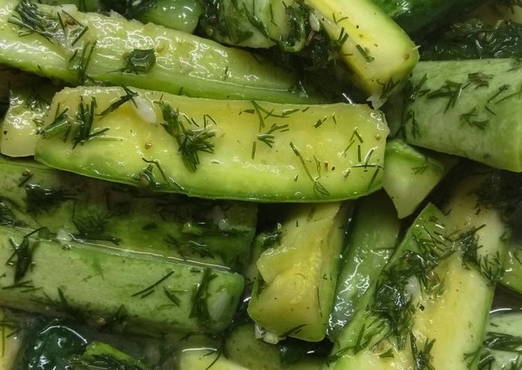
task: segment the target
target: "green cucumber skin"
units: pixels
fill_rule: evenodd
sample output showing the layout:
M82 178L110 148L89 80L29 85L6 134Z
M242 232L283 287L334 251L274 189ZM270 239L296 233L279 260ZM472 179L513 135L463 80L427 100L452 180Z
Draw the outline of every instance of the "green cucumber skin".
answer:
M426 154L398 139L395 139L387 143L385 157L385 168L383 184L383 188L393 201L398 214L399 218L404 218L412 214L433 189L442 179L450 167L450 163L446 164L430 155Z
M40 240L33 250L32 256L33 264L24 277L23 281L30 282L36 289L4 288L13 285L14 267L3 264L0 268L2 272L0 296L1 304L12 308L50 315L61 313L76 315L80 311L82 316L88 317L99 323L108 320L124 307L127 314L127 331L155 334L166 333L172 331L191 333L221 331L230 324L243 289L243 279L240 275L214 269L210 273L216 276L210 281L207 291L206 305L212 319L207 323L191 315L192 305L192 293L202 281L204 268L184 263L172 263L162 258L148 257L135 253L122 252L109 248L85 244L69 243L65 246L60 242ZM19 243L26 232L6 227L0 227L0 260L7 260L12 253L9 240ZM136 294L168 275L168 277L155 288L151 294L145 297ZM164 292L166 288L178 297L179 305L172 304ZM65 299L65 304L60 298L60 291Z
M249 201L282 202L320 202L357 198L373 192L381 187L384 144L388 131L381 113L363 105L282 105L259 102L206 100L136 90L143 102L156 110L154 122L147 122L137 116L135 107L130 102L94 123L93 129L108 128L107 136L97 138L75 148L58 137L45 138L38 143L36 157L38 161L52 167L92 177L144 187L140 175L149 165L143 159L159 161L165 177L153 166L156 183L153 190L167 192L179 192L192 196L216 199L233 199ZM176 140L162 127L162 113L156 103L161 100L200 122L204 113L216 121L213 153L200 153L201 161L196 171L186 168ZM60 103L62 108L68 107L72 115L76 109L81 96L87 102L96 97L100 111L123 95L120 88L93 88L65 89L56 95L51 108L53 113ZM258 140L260 130L264 132L275 124L288 124L287 131L274 133L274 142L271 147ZM260 129L259 116L253 111L256 105L280 115L284 112L294 112L286 118L265 118L265 128ZM256 146L255 159L251 152L255 141ZM354 136L356 130L361 137L362 143ZM328 119L317 128L317 121ZM51 114L49 123L55 118ZM354 141L346 150L350 140Z
M78 72L72 68L70 61L74 54L81 55L83 49L89 52L92 46L96 43L85 72L86 78L114 85L132 86L194 96L222 98L255 99L282 102L308 102L316 100L301 92L294 92L297 82L291 74L242 50L225 47L215 42L153 24L144 25L135 21L129 21L121 17L110 17L94 13L83 13L76 11L67 12L88 29L81 38L72 46L54 41L35 34L20 36L20 27L7 21L13 16L17 1L13 0L1 0L0 5L0 30L2 37L0 52L0 62L30 72L47 77L59 79L71 84L78 84L83 82ZM120 72L126 66L126 56L135 49L155 49L156 62L148 73L136 73ZM44 5L37 5L39 10L54 17L62 8Z
M364 304L364 296L383 268L390 258L396 245L400 229L400 223L393 205L385 194L380 192L361 200L356 208L353 218L353 222L348 231L349 236L345 254L342 260L344 264L338 279L333 310L329 320L329 337L334 339L353 318L355 314Z
M2 202L14 212L20 224L33 228L44 226L54 233L61 233L65 241L80 238L75 222L84 222L90 217L101 217L105 220L104 231L98 233L102 239L117 238L117 245L109 240L88 240L90 242L121 250L131 250L149 255L158 255L174 261L188 260L195 263L216 265L226 269L241 269L247 262L256 228L257 208L256 204L219 201L208 201L169 195L163 196L97 180L85 178L47 168L31 161L17 161L0 158L0 171L3 175L0 181L0 191ZM72 198L36 212L28 211L27 192L26 188L35 186L67 192ZM30 176L22 186L19 184Z
M421 92L406 105L404 128L405 140L410 144L471 159L495 167L518 172L522 171L522 125L520 121L520 111L522 95L517 93L522 87L522 77L517 69L516 59L487 59L484 60L421 62L412 73L411 86L417 86L425 80L420 88ZM437 94L449 81L464 86L459 96L451 103L449 97L430 98L430 94ZM470 83L470 76L478 73L487 76L487 85L479 87Z
M428 30L438 23L442 21L449 15L454 12L458 12L469 6L479 6L483 1L481 0L373 0L381 9L390 16L408 33L413 34Z
M522 293L522 267L521 258L522 256L520 243L511 242L507 249L505 265L505 271L500 284L518 293Z

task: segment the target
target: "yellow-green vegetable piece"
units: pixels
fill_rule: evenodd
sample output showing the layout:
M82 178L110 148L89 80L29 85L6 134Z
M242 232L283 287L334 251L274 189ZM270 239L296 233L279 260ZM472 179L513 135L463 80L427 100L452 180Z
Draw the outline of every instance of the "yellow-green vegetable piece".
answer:
M117 88L88 87L63 90L55 95L41 141L37 144L36 159L48 166L97 178L139 186L147 186L159 191L183 193L199 197L282 202L310 202L340 200L359 197L381 188L384 148L388 129L381 113L363 105L334 104L330 105L283 105L264 102L197 99L155 92ZM92 126L87 127L89 115L79 119L78 108L86 112L93 107Z
M213 41L150 23L146 24L126 19L114 14L110 16L94 13L83 13L70 6L61 7L38 4L29 0L0 0L0 62L42 76L59 79L75 85L94 80L116 85L125 85L195 96L222 98L257 99L281 102L307 102L311 100L302 90L295 77L285 70L274 66L271 62L243 50L225 47Z
M299 205L291 209L282 226L280 240L278 244L266 250L257 261L259 275L248 310L249 315L263 328L281 337L288 336L309 341L321 341L325 336L329 314L332 308L339 266L339 258L344 242L344 226L347 221L347 206L340 202L320 205Z
M304 3L314 10L314 14L331 38L340 45L340 54L347 67L353 72L353 78L356 84L367 93L375 106L381 106L400 83L405 79L416 64L419 58L416 46L406 33L395 22L370 0L305 0Z

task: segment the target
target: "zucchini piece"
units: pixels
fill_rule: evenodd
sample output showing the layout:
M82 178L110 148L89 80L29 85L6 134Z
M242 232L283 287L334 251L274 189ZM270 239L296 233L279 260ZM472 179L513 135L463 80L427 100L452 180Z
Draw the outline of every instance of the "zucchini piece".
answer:
M45 115L48 113L49 106L53 95L58 89L52 86L46 85L36 85L36 86L12 89L9 98L9 108L3 121L0 126L0 150L1 154L12 157L22 157L33 156L38 138L39 131L42 127Z
M477 367L489 311L492 302L495 283L502 274L503 247L502 236L505 230L498 211L483 208L479 214L476 210L477 198L473 191L477 189L475 179L468 179L458 190L447 209L447 217L433 205L428 205L421 213L408 232L373 289L367 310L359 312L352 323L342 333L334 346L332 369L405 369L418 368L420 363L426 368L463 370Z
M421 62L413 72L408 93L409 101L406 107L403 133L404 132L407 143L441 152L464 157L496 167L517 172L522 171L522 123L520 119L522 76L517 69L519 65L516 59L488 59L482 60Z
M57 234L65 245L72 240L84 240L118 249L128 249L147 255L160 255L165 258L180 261L188 261L240 269L246 264L256 228L256 215L257 209L256 204L219 201L207 201L176 196L161 196L129 188L56 171L30 161L16 161L0 158L0 172L3 176L0 182L0 224L15 225L24 225L31 228L46 227L52 232Z
M353 319L354 315L364 307L367 301L364 297L373 281L377 278L391 256L398 240L400 224L397 214L390 200L382 191L362 199L357 205L349 231L349 235L345 253L342 259L342 268L337 284L334 307L329 320L329 338L336 338L341 330Z
M514 370L522 368L522 358L521 354L522 348L522 331L521 327L522 319L522 313L515 311L510 312L501 312L491 314L487 330L486 338L484 341L484 347L481 353L480 363L481 369L496 370Z
M421 54L422 60L443 60L497 58L520 58L522 55L522 24L508 21L498 21L493 24L489 24L477 19L470 19L465 22L452 25L449 29L441 35L430 37L423 41L421 49Z
M453 14L466 14L469 8L476 7L484 3L484 0L373 0L383 11L394 19L404 30L410 34L419 33L425 33L441 22L446 22L449 16Z
M267 343L255 337L255 327L251 324L246 324L235 327L227 337L225 345L225 352L231 360L249 369L262 370L320 370L324 362L320 359L309 357L290 364L283 361L281 354L281 348L275 345Z
M331 105L280 105L262 102L205 100L137 90L92 87L88 88L65 89L55 95L46 124L43 139L37 144L36 159L49 166L89 176L137 186L148 186L159 191L183 193L192 196L260 201L286 201L293 202L328 201L359 197L377 190L381 185L385 141L388 131L382 114L364 105L335 104ZM94 109L89 131L81 130L87 117L78 120L78 109Z
M451 163L447 161L443 162L435 157L424 153L410 146L400 139L396 139L386 144L383 187L397 209L398 217L402 219L412 214L433 189L442 179L451 167Z
M344 227L347 221L348 207L340 202L320 205L298 205L291 209L282 224L279 244L264 251L257 261L257 266L259 273L248 308L249 315L261 327L280 337L291 337L311 341L320 341L325 337L328 321L328 316L332 308L339 266L339 258L344 240Z
M13 262L9 264L1 264L0 293L0 304L12 308L49 315L63 314L106 326L124 323L127 331L140 333L159 334L175 331L190 333L222 331L230 324L243 289L243 279L240 275L211 267L203 267L188 263L172 262L158 256L147 256L137 252L125 251L93 244L70 242L64 247L63 243L44 239L41 233L28 232L0 225L0 260ZM13 246L17 246L17 252L13 258Z
M380 107L408 75L418 61L418 52L415 45L404 31L376 5L370 0L305 0L304 4L312 9L314 15L329 35L332 40L337 40L340 54L348 69L352 71L354 82L369 95L374 106ZM393 40L393 42L386 42L386 40Z
M210 368L214 370L250 370L218 354L214 354L206 349L189 349L182 352L179 357L179 370L206 370Z
M308 102L312 99L297 87L297 80L288 72L243 50L228 48L208 40L152 24L145 25L116 16L110 17L93 13L85 13L34 3L28 1L0 0L0 26L1 34L0 62L43 76L59 79L71 84L78 84L92 80L115 85L126 85L194 96L222 98L256 99L283 102ZM36 25L27 24L22 20L28 14L35 14ZM27 27L42 25L45 31L31 33ZM66 19L64 28L60 27L60 19Z

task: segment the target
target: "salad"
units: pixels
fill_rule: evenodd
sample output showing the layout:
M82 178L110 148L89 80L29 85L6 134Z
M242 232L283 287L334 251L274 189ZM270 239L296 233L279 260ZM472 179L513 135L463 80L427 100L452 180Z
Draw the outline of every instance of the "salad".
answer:
M522 4L517 0L13 0L0 1L0 369L12 370L316 370L522 370L522 25Z

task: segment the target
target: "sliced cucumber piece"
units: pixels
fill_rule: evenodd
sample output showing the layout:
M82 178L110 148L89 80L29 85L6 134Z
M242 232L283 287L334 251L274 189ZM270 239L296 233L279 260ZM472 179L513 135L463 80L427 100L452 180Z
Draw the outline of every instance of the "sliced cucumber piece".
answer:
M417 48L404 31L371 0L305 0L304 3L312 9L315 16L322 25L332 40L338 40L340 54L346 65L353 73L353 78L356 84L367 93L375 106L381 106L408 75L417 62L418 58ZM393 40L393 42L386 42L386 40Z
M332 369L413 369L423 363L427 368L465 370L477 366L495 286L502 273L504 246L502 239L505 229L499 213L495 210L483 209L478 214L476 210L477 198L475 193L478 179L467 179L458 189L446 210L447 216L431 204L427 206L412 225L376 284L375 288L370 291L371 296L366 310L358 312L352 323L345 328L334 347Z
M104 246L73 242L64 243L44 238L43 232L27 231L0 226L0 260L11 262L0 266L0 304L17 309L50 315L63 314L88 321L100 326L122 325L129 331L156 335L173 331L190 333L222 331L230 324L243 289L243 278L239 275L211 267L203 267L188 263L172 262L164 258L144 255L138 252L124 251Z
M206 349L189 349L184 351L180 354L179 367L180 370L206 370L210 368L217 370L250 370L216 353L215 354Z
M329 336L334 339L352 319L359 310L363 309L367 301L364 297L392 255L397 242L400 229L400 223L393 205L388 197L382 191L359 201L353 216L353 224L350 225L347 245L342 260L342 268L337 284L334 307L329 320Z
M59 239L66 243L73 240L83 240L121 250L129 249L147 255L160 255L165 258L239 269L246 265L256 228L256 215L257 209L256 204L219 201L208 201L168 195L161 196L127 187L81 177L50 169L31 161L17 161L0 158L0 171L3 176L0 182L0 224L24 226L32 228L45 227L58 235Z
M410 101L406 108L404 127L405 138L408 143L440 152L461 156L499 168L518 172L522 171L522 125L520 118L522 76L516 68L518 62L514 59L488 59L482 60L422 62L414 69L408 93Z
M248 308L248 313L261 327L280 337L291 337L311 341L321 341L325 336L329 314L332 308L339 267L339 257L344 241L344 226L347 221L347 206L340 203L317 205L301 205L293 207L283 222L279 243L263 252L257 262L259 274Z
M385 167L383 182L384 189L394 203L399 218L403 218L412 214L431 191L441 180L451 167L451 163L441 161L432 156L423 153L407 144L398 138L386 144Z
M281 105L263 102L227 101L189 98L154 92L116 88L86 88L66 89L55 95L46 124L43 139L37 144L36 159L49 166L93 177L139 186L147 186L155 190L182 193L198 197L237 199L253 201L303 202L328 201L359 197L381 188L385 139L388 131L382 114L364 105L335 104L331 105ZM78 111L92 109L95 114L78 119ZM80 129L85 122L93 122L89 129Z
M62 80L70 84L78 84L93 80L108 84L137 87L202 97L251 99L286 102L307 102L311 100L298 86L296 79L286 71L259 57L242 50L228 48L212 41L152 24L144 25L135 21L129 21L122 17L80 12L71 9L34 3L29 0L0 0L0 32L2 43L0 50L0 62L43 76ZM35 14L35 21L46 30L32 33L23 19L26 14ZM65 26L61 27L60 18Z
M519 293L522 293L522 244L512 241L508 246L507 251L505 265L505 270L504 274L500 283L504 286Z
M516 370L522 367L522 313L518 311L513 311L509 312L500 312L491 314L487 330L486 338L484 341L484 346L480 356L480 369L497 370Z

